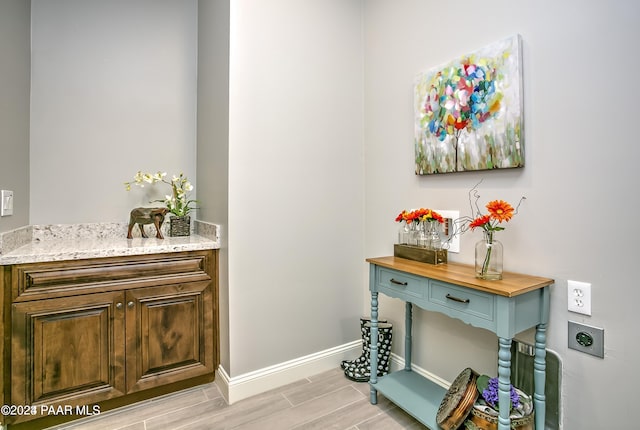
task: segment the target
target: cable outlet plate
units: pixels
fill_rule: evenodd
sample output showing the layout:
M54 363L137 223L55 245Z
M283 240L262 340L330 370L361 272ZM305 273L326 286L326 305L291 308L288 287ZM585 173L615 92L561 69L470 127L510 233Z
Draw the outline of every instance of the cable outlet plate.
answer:
M583 282L568 280L568 311L574 312L591 316L591 284Z
M445 210L433 209L445 219L446 223L443 227L443 243L448 252L459 253L460 251L460 235L457 229L457 222L460 216L460 210Z
M575 350L599 357L604 359L604 329L583 324L572 321L568 321L568 347Z

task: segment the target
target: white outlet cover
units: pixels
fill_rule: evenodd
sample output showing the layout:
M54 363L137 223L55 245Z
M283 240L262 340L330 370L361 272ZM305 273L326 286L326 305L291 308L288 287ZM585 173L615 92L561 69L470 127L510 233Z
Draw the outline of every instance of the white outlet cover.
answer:
M567 285L568 309L569 311L591 316L591 284L584 282L568 280Z

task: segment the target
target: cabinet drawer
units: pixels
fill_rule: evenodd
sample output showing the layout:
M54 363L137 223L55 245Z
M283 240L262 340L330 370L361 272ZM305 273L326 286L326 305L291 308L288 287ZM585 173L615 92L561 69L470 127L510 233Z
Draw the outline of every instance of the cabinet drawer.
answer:
M451 316L460 318L464 315L467 318L462 318L472 323L476 320L495 321L495 296L490 294L470 289L456 286L431 280L429 287L428 301L443 308L442 311Z
M15 301L34 300L69 295L73 295L128 288L133 284L137 287L210 280L210 276L206 273L208 261L207 254L199 252L174 253L125 257L119 257L83 260L36 263L13 266L13 295Z
M394 292L396 297L401 298L425 298L426 282L419 278L409 275L405 273L379 267L378 286L388 292Z

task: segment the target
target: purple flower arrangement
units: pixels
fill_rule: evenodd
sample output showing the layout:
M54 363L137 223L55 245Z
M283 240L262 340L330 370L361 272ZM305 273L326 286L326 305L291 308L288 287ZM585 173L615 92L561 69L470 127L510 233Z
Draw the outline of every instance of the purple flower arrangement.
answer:
M498 386L499 382L497 377L491 378L485 375L483 375L477 378L477 386L478 390L488 405L499 411L500 409L498 394ZM510 411L513 409L518 407L520 403L520 396L512 385L510 385Z

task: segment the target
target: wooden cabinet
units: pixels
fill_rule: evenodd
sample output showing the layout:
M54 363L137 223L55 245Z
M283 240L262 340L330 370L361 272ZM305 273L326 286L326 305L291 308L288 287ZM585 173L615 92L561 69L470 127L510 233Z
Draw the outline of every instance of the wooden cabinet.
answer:
M4 404L37 406L34 410L40 412L40 405L52 407L100 406L102 410L183 388L212 381L218 361L218 332L216 250L162 254L3 266L2 286L5 295L3 332L10 342L5 341L3 362ZM3 418L10 425L37 419L52 421L80 418L76 416L56 417L20 414Z
M124 292L109 292L18 303L12 305L11 349L11 381L10 404L19 405L93 404L125 393L125 322L123 311L116 308L116 303L122 303Z
M135 289L126 293L126 385L128 393L139 391L193 377L210 374L215 370L213 347L212 296L211 289L208 282L192 282L186 285L173 285L169 287L158 287Z

